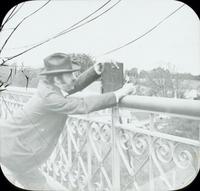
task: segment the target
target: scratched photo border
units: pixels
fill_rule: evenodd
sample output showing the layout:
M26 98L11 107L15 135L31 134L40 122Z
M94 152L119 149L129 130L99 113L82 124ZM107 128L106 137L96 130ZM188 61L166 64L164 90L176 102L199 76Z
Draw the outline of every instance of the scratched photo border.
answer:
M7 12L15 5L24 1L15 1L15 3L13 4L9 2L4 2L3 6L0 6L5 8L1 8L2 14L1 16L2 20L3 20ZM1 173L0 186L4 185L10 190L23 190L11 184L10 183L4 176L2 172ZM190 184L184 188L179 190L189 190L197 188L200 183L199 180L200 177L199 172L198 174L191 184ZM2 82L1 80L0 85L0 87L2 87L4 88L0 90L2 91L6 90L6 89L9 85L9 83L8 83L11 79L12 74L14 73L16 68L15 68L11 70L10 70L9 74L6 80L7 81ZM184 0L180 2L182 2L186 3L186 5L190 6L196 13L199 17L199 11L198 13L199 7L199 5L196 1L196 5L194 1L192 5L191 2L192 1L186 1ZM29 77L25 71L24 72L25 66L24 68L23 63L20 67L22 70L22 74L24 75L25 83L24 87L27 88L29 87ZM2 63L1 62L2 66L6 66L6 64ZM85 0L88 2L90 1ZM5 14L4 12L5 10Z

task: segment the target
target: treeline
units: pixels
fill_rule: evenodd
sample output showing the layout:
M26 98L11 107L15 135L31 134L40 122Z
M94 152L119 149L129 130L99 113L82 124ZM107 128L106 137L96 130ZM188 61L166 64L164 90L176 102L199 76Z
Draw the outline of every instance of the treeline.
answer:
M144 70L139 71L138 68L135 67L128 70L125 70L124 75L125 80L137 85L137 95L157 96L164 97L171 97L184 98L184 95L187 90L196 89L200 89L200 75L193 75L189 73L178 73L162 67L158 67L148 71ZM0 66L0 82L1 84L5 83L8 86L27 87L32 88L36 88L38 84L40 77L39 72L40 74L41 68L37 69L20 66L15 63L8 66ZM81 69L80 73L84 71L88 68L95 64L95 60L91 56L84 54L68 54L71 59L76 62L80 63Z
M176 78L178 76L179 79L186 80L186 79L189 80L200 80L200 75L193 75L190 73L180 73L170 72L170 70L160 67L154 68L156 69L148 70L149 71L145 70L138 71L138 68L134 68L136 67L133 68L125 71L125 74L131 77L131 76L137 78L147 78L145 77L151 74L155 74L156 76L158 72L159 73L162 75L167 75L165 76L171 75L171 77Z
M154 96L165 97L171 97L184 98L186 90L196 89L200 89L200 75L196 75L196 76L189 73L181 73L173 72L168 69L160 67L158 67L148 71L144 70L138 71L138 69L137 68L133 68L125 71L125 75L127 80L133 83L138 86L137 94L142 95Z

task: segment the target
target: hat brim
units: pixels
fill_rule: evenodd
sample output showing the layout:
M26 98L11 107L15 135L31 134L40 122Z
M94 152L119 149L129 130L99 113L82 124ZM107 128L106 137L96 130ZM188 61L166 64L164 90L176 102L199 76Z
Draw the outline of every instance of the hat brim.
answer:
M80 67L77 63L73 63L72 65L72 69L60 69L48 71L49 70L43 69L43 71L39 73L41 74L39 75L47 75L59 73L71 73L76 71L80 71L81 68Z
M39 74L42 75L47 75L59 73L70 73L81 70L79 69L74 69L70 70L64 69L66 70L61 69L63 70L58 70L48 71L44 70Z

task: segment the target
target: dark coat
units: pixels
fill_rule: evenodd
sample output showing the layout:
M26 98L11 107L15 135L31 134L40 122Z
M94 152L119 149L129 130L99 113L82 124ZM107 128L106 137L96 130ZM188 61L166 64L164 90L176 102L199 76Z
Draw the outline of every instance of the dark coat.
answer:
M1 163L11 170L18 172L26 172L30 169L39 166L48 159L56 145L60 135L65 125L68 114L84 114L116 105L116 99L114 93L108 93L100 95L90 96L86 98L80 98L69 96L65 98L58 89L41 81L38 87L38 91L37 92L22 109L15 112L12 118L8 120L0 122L0 155ZM99 77L94 75L94 70L81 76L77 83L78 90L79 90L91 83L94 79ZM92 74L88 79L88 74Z

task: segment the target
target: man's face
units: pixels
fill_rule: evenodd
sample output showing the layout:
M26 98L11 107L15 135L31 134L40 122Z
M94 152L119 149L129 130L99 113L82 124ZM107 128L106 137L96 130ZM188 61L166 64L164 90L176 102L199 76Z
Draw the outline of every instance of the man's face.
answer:
M70 90L74 89L75 81L76 81L76 77L74 73L63 73L62 76L62 82L63 80L62 85L62 90L66 91L67 92Z

